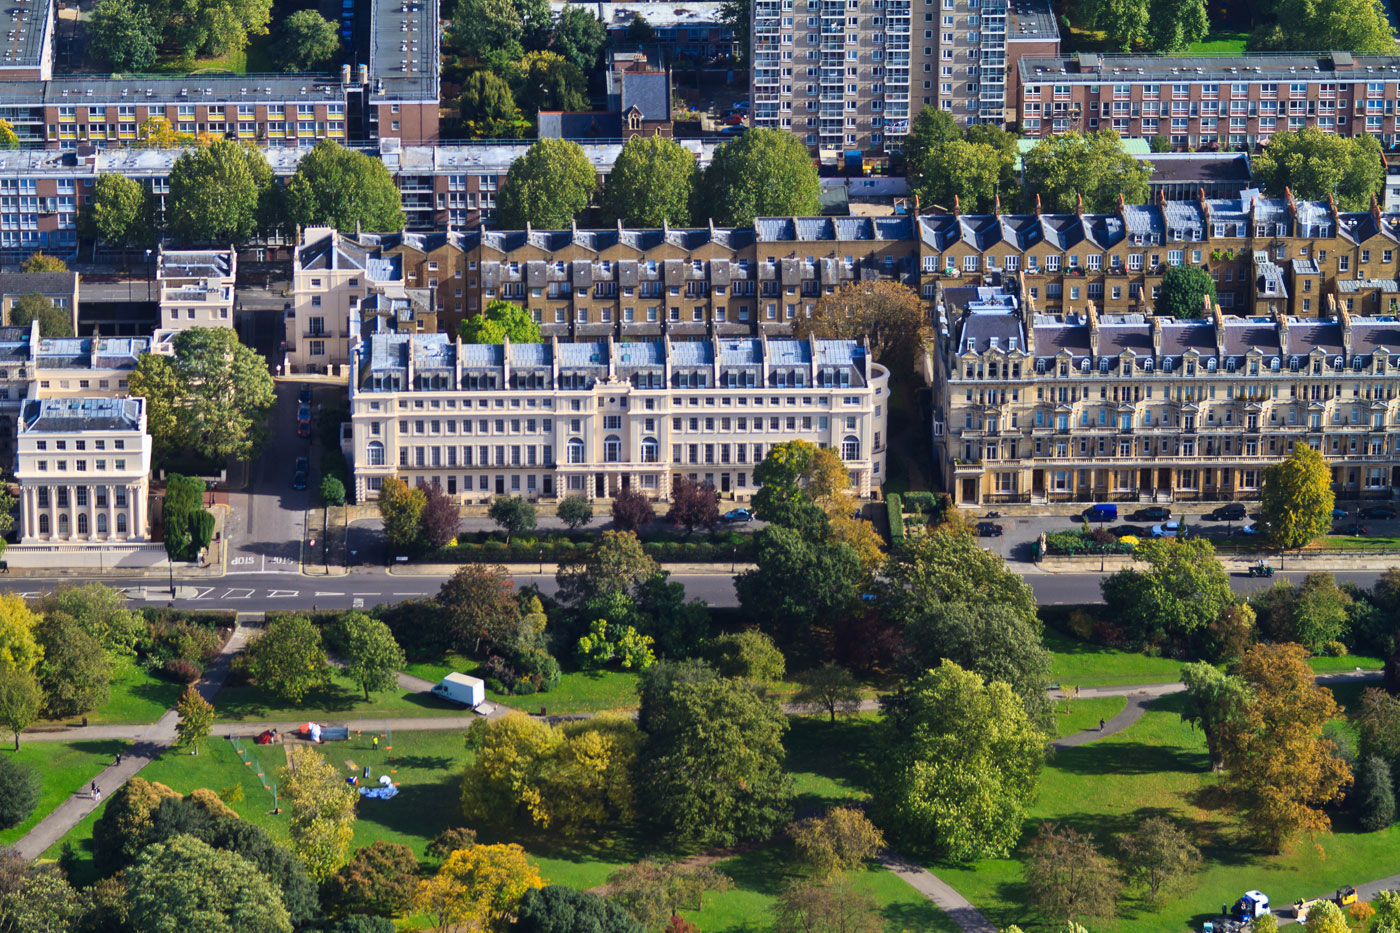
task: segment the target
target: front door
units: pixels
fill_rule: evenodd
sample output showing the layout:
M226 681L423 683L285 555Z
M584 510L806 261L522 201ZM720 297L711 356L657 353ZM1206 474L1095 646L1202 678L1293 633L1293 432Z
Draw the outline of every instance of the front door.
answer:
M607 495L606 476L602 473L597 473L595 479L595 496L598 498L605 498Z

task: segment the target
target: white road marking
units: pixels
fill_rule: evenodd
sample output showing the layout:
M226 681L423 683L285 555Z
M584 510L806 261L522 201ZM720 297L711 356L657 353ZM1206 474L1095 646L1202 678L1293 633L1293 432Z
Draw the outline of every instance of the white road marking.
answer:
M250 598L253 594L254 590L250 588L231 588L225 592L221 598L226 599L245 599Z
M352 601L352 608L364 608L364 598L354 598Z
M324 597L329 596L333 597L346 595L339 592L316 591L312 594L316 597Z
M271 590L267 595L268 598L292 598L297 596L300 591L288 590Z
M215 587L205 587L203 588L196 588L196 594L190 599L197 600L208 599L210 594L214 591Z

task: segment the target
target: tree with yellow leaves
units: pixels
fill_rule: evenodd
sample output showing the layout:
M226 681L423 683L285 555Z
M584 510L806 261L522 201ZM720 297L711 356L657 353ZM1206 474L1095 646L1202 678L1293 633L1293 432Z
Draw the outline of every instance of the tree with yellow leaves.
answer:
M546 883L519 844L476 845L452 852L433 878L420 882L415 899L415 909L433 918L435 931L444 931L460 929L493 933L505 933L513 921L520 902L528 890L544 887Z
M1252 690L1240 713L1221 725L1221 744L1227 786L1242 813L1244 830L1270 851L1281 852L1298 834L1329 831L1331 822L1323 809L1353 780L1347 763L1337 755L1335 743L1323 738L1322 727L1341 712L1330 691L1317 685L1304 648L1295 644L1260 644L1247 651L1234 671Z
M314 880L323 882L347 861L354 824L358 791L345 783L337 769L312 748L304 746L289 746L287 750L288 765L280 773L282 784L281 793L288 803L290 812L289 827L295 850Z
M809 316L799 317L794 328L798 339L816 338L848 340L868 340L872 356L882 364L896 370L912 371L914 361L931 335L930 314L916 291L901 283L883 280L848 282L816 302Z
M25 673L33 672L43 656L43 650L35 638L34 631L39 617L30 610L24 600L17 593L0 594L0 667Z

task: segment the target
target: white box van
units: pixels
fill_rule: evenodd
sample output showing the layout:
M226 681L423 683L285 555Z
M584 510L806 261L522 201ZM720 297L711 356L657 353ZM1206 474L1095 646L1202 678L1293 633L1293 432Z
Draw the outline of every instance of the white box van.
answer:
M481 679L454 672L447 675L436 685L432 688L431 693L448 701L458 703L472 709L478 708L485 700L485 686Z

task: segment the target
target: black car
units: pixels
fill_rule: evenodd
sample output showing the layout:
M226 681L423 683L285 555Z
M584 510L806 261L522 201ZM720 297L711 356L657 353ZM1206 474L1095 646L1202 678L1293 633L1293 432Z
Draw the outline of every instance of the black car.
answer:
M1357 514L1359 518L1378 520L1391 520L1397 518L1397 512L1392 508L1380 506L1368 507L1360 509Z
M1237 521L1244 520L1247 516L1247 511L1245 506L1240 503L1231 503L1222 506L1213 511L1210 517L1215 520L1222 521Z
M1118 538L1133 536L1143 538L1148 536L1148 529L1139 526L1129 525L1121 525L1108 528L1107 531L1114 536Z
M1350 523L1350 524L1339 526L1334 529L1334 534L1343 535L1360 536L1364 536L1368 534L1367 528L1363 525L1359 523Z
M995 537L1003 535L1004 529L1002 525L990 522L979 522L976 527L977 534L981 537Z
M1132 521L1149 522L1157 523L1169 520L1172 514L1169 508L1158 506L1140 508L1129 516Z

